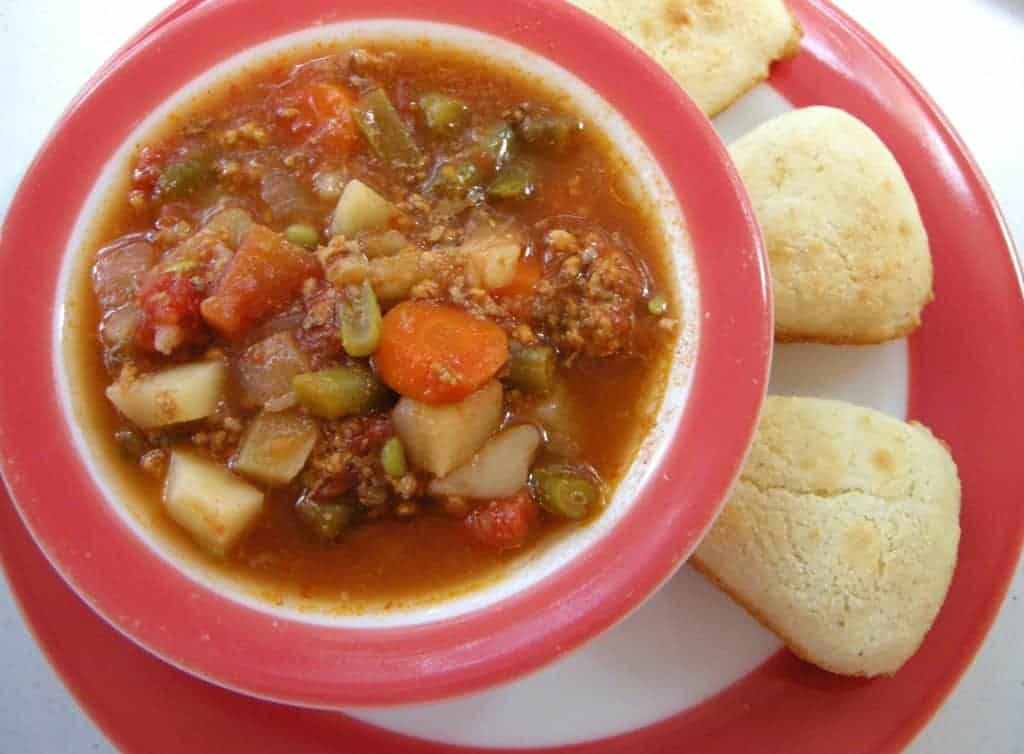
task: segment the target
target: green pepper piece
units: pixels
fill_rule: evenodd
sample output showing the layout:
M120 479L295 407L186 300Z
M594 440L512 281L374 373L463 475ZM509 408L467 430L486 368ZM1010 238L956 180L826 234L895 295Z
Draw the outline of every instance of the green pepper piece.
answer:
M510 352L508 382L514 387L529 393L543 394L549 392L553 386L555 370L555 350L549 346L513 346Z
M381 452L381 461L384 471L391 477L396 478L404 476L407 471L407 464L403 445L401 441L398 437L392 437L383 444Z
M583 130L582 122L564 115L554 114L543 112L528 113L518 125L518 133L526 143L539 148L553 149L557 151L562 151L570 145L572 139Z
M371 355L376 349L380 338L382 323L381 311L370 281L365 279L361 286L351 286L346 289L346 297L341 310L341 335L343 348L351 357L365 357Z
M208 160L198 157L192 157L173 162L166 166L156 182L161 196L171 198L179 198L190 194L210 181L215 175Z
M441 93L427 93L420 97L418 104L426 126L429 130L438 135L450 133L467 122L470 115L469 109L465 103L460 100Z
M536 189L532 167L528 163L521 161L515 161L509 163L502 168L495 179L488 188L488 197L500 199L523 199L528 198L534 194Z
M512 157L515 135L513 129L506 123L502 121L491 125L480 132L477 141L482 151L492 159L498 168Z
M571 519L580 519L586 516L592 507L601 503L601 493L597 483L572 468L555 466L535 469L532 473L531 478L534 491L542 507L552 513Z
M294 244L307 248L314 248L319 244L320 238L320 234L312 225L304 224L295 224L288 226L285 230L285 236L288 241Z
M413 140L410 132L383 90L377 89L362 96L357 102L352 111L357 124L375 153L383 159L400 164L411 165L418 163L421 157L419 149Z
M291 383L299 403L314 415L328 419L334 419L345 416L365 413L378 406L387 395L387 390L369 371L360 367L339 367L295 376Z
M351 523L354 513L352 506L344 503L331 503L317 501L308 497L303 497L296 504L296 512L304 525L321 541L328 542L333 540Z

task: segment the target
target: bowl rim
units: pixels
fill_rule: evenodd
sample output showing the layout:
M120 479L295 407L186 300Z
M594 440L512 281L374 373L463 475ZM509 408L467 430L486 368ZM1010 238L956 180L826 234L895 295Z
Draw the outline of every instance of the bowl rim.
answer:
M608 27L561 0L525 0L486 8L472 0L439 0L428 7L413 0L351 0L342 8L330 0L290 3L287 18L273 14L274 2L182 0L145 28L96 73L62 117L27 172L10 207L0 238L0 348L19 355L17 370L6 369L0 379L0 470L21 518L48 560L83 600L127 637L175 666L225 687L276 701L324 708L433 700L477 690L534 670L595 636L630 613L682 564L713 522L750 446L767 383L773 324L765 249L744 188L710 122L657 64ZM18 249L64 249L80 209L108 158L124 140L96 132L112 111L120 122L149 112L186 82L245 48L316 24L391 17L447 23L498 36L551 60L592 87L621 114L654 154L683 210L696 262L701 302L701 331L688 402L678 428L661 457L659 472L612 530L550 577L483 610L432 623L388 628L340 628L282 618L235 602L169 566L123 525L91 517L74 522L52 503L73 489L82 508L108 505L76 452L57 394L50 333L61 254L28 256ZM685 487L692 502L665 511L662 499ZM191 52L182 66L168 67L159 62L176 49ZM42 286L17 285L26 275L44 282Z

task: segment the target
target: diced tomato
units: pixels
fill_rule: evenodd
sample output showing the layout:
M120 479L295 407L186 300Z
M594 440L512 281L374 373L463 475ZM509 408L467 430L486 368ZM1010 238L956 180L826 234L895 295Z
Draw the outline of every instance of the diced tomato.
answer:
M166 150L146 146L140 151L132 176L133 186L147 193L152 193L163 170L168 155Z
M528 294L536 284L542 278L544 269L542 261L537 256L522 257L517 265L515 275L509 284L493 291L494 295L501 297L510 297Z
M238 339L252 326L295 301L300 296L304 280L322 275L320 265L312 254L287 242L282 236L263 226L256 226L252 228L231 260L212 295L201 303L202 316L210 326L229 339Z
M313 82L300 91L293 107L299 110L300 115L291 120L291 131L305 139L316 141L339 152L343 156L349 154L359 143L359 134L351 112L354 100L351 94L341 86L322 82Z
M136 341L139 346L151 350L156 350L155 336L159 327L178 327L177 345L190 341L201 331L200 306L203 295L202 289L187 272L167 271L153 271L145 282L138 295L138 303L142 313L142 320L136 335Z
M523 545L529 537L532 528L538 517L539 507L525 488L513 496L490 501L470 512L464 520L464 525L472 538L481 544L501 550L517 548Z

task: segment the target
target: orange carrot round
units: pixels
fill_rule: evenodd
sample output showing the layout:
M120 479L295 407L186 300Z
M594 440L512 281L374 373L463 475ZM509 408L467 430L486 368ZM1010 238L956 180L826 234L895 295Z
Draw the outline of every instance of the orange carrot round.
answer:
M375 368L380 378L399 394L430 404L454 403L463 399L492 379L508 360L508 342L504 331L493 323L478 319L458 308L426 302L408 301L395 306L383 318L380 340L374 357Z

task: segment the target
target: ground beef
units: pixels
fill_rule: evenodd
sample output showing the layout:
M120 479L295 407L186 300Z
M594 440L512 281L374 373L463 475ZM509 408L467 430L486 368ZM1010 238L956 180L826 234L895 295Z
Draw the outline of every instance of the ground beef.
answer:
M562 351L571 357L576 354L605 357L629 350L638 305L644 293L643 277L627 254L596 236L588 236L582 244L576 236L564 230L555 229L546 234L546 243L549 253L549 274L536 287L530 313L534 327L543 331Z
M314 498L323 499L347 498L369 509L381 509L384 513L402 506L401 515L410 515L409 507L401 504L423 494L426 485L412 473L395 479L385 473L380 461L380 452L383 445L394 433L389 416L367 416L363 417L351 417L323 423L321 436L308 461L301 479Z

